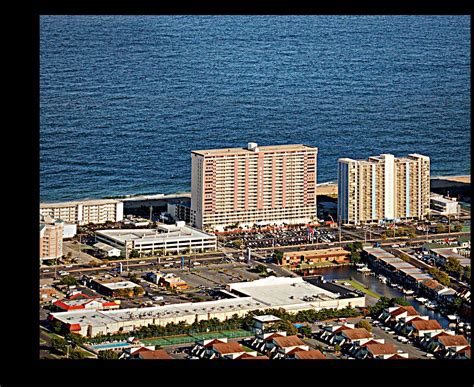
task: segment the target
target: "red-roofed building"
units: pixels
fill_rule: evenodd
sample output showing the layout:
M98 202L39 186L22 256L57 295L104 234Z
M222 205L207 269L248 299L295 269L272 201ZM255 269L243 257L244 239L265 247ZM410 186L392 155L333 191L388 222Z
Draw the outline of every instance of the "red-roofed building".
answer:
M342 346L343 345L350 347L355 344L359 346L373 339L373 335L364 328L353 328L355 329L344 330L340 331L336 336L335 343L336 343Z
M397 306L395 307L391 307L386 309L380 314L379 319L384 322L388 325L396 325L400 320L407 321L419 316L419 314L413 306Z
M237 358L247 352L245 350L238 342L230 342L228 343L216 343L212 345L212 349L213 353L210 357L210 359L233 359ZM254 354L257 355L256 351ZM253 353L248 353L251 354Z
M305 350L300 350L295 352L290 356L288 358L292 359L307 360L323 360L327 359L325 355L322 352L318 350L311 350L303 351Z
M273 347L269 350L273 354L273 358L284 358L290 352L296 349L309 350L309 346L304 343L300 338L295 335L291 336L274 337L272 340Z
M408 336L412 336L419 340L423 339L425 337L432 337L444 331L443 329L437 320L425 320L413 319L405 324L405 326L403 330L404 334Z
M249 344L251 348L253 348L259 352L263 353L267 353L269 351L273 348L273 345L272 340L277 337L282 337L286 336L286 332L273 332L269 333L263 333L257 334L250 344Z
M393 344L387 343L382 344L380 343L371 343L361 347L356 356L361 359L386 359L393 355L397 354L397 349Z
M155 350L141 351L139 352L137 357L138 359L151 360L166 360L173 359L165 350L161 349L157 350Z
M466 338L462 335L455 335L441 334L437 335L433 338L428 346L428 349L430 352L439 353L443 358L450 350L456 352L461 350L469 346L469 343Z
M74 299L65 299L56 301L52 304L60 311L66 311L79 310L90 309L94 310L113 309L118 309L121 303L113 301L108 301L104 299L98 298L89 298L77 297L80 295L75 295Z

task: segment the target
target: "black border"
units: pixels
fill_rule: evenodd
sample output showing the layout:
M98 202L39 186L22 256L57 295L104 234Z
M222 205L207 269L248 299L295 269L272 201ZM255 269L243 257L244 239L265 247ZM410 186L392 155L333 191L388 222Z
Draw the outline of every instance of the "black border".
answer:
M111 361L59 361L38 360L39 332L37 321L39 300L38 290L39 278L35 258L38 254L39 166L39 15L70 14L98 15L103 14L256 14L393 14L470 14L467 9L467 2L432 3L420 12L412 9L413 3L405 0L390 4L381 1L376 4L354 1L327 2L314 7L303 6L299 7L295 4L275 5L271 8L256 9L247 3L241 3L233 7L227 3L221 2L205 9L202 3L191 5L171 2L164 6L158 6L151 0L137 0L130 2L116 0L104 1L90 0L78 2L60 0L32 2L27 13L25 30L26 36L25 43L30 54L24 63L26 67L22 80L31 94L29 104L25 104L30 114L19 113L26 129L18 130L22 161L26 161L29 174L22 171L22 182L27 185L13 191L26 196L20 200L31 212L29 227L24 226L24 219L19 222L33 234L31 239L21 235L17 245L21 250L21 259L29 265L21 285L15 284L14 306L19 305L12 312L2 313L4 323L10 334L3 330L4 338L13 340L3 347L5 357L12 362L11 367L2 361L0 382L9 381L21 383L29 379L50 385L75 383L86 384L116 384L125 383L132 385L143 383L163 384L164 381L175 384L237 384L286 382L293 385L303 381L319 385L323 382L336 385L342 381L351 386L358 383L383 385L387 384L406 385L413 383L453 385L460 382L472 383L470 372L472 361L410 361L372 362L355 361L244 362L168 361L163 363L158 361L121 362ZM17 341L17 331L23 332L21 341ZM27 300L31 300L31 307L27 308ZM17 294L16 287L25 294ZM4 268L3 273L14 272ZM18 271L18 265L15 261L14 269ZM21 370L17 369L13 363L20 366ZM18 173L16 166L12 171Z

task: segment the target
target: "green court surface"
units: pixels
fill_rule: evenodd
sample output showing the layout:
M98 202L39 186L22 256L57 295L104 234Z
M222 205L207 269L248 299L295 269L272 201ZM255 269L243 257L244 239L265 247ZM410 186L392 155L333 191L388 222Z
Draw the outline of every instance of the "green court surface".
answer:
M148 345L154 345L167 346L181 344L193 343L198 340L202 340L218 338L233 338L250 336L254 335L251 332L243 330L227 330L229 331L194 333L194 334L175 336L169 336L157 338L143 339L140 340L143 344Z

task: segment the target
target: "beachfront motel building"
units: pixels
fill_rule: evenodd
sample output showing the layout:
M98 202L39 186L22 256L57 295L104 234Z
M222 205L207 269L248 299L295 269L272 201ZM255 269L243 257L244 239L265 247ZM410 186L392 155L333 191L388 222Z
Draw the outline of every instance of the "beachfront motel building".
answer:
M430 206L430 158L419 154L410 154L406 157L396 157L391 154L382 154L378 156L369 157L368 160L356 160L348 158L342 158L338 160L338 221L343 224L377 223L382 220L387 221L399 219L422 219L428 215Z
M119 222L123 220L123 203L124 202L112 199L100 199L96 200L91 200L49 203L40 203L40 214L44 216L50 216L56 219L60 219L69 224L84 225L92 223L93 224L103 224L107 222Z
M222 230L227 226L251 227L255 224L260 225L276 224L274 225L306 223L316 219L316 200L317 158L318 148L301 144L270 146L259 146L255 143L248 143L247 148L233 148L191 151L192 171L191 221L196 228L208 230Z

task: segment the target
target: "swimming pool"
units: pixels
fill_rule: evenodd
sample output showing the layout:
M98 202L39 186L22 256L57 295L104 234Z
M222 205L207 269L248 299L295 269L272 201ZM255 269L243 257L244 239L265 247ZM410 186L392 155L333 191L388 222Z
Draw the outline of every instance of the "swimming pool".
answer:
M116 348L121 347L128 347L132 346L130 343L126 342L118 342L116 343L101 344L95 345L91 345L91 348L95 350L103 350Z

